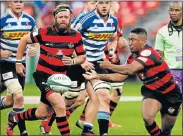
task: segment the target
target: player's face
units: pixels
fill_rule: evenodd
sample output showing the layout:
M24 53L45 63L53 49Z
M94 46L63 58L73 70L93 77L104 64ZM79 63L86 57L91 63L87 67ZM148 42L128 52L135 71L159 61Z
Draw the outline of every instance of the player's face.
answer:
M130 50L133 54L133 52L137 52L142 49L143 44L144 44L140 36L136 34L132 33L131 32L128 38L129 46L130 46Z
M88 11L92 11L92 10L96 9L96 3L98 2L88 2L87 6L88 10Z
M111 5L109 1L98 1L96 8L97 8L97 11L101 17L105 17L108 16L110 9Z
M169 10L169 14L172 22L175 23L180 22L178 21L182 20L182 6L178 3L174 3L170 5Z
M69 11L63 11L59 13L58 13L55 18L55 24L58 30L65 29L69 28L70 26L71 19L71 15Z
M22 1L13 1L10 3L11 5L10 4L12 12L16 15L21 15L24 7L24 2Z

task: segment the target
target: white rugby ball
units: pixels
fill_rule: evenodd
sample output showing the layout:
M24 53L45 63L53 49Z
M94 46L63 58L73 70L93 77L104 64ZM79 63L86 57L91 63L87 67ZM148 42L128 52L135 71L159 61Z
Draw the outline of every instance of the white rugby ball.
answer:
M47 85L49 85L51 89L55 92L59 93L63 93L69 90L71 87L72 82L70 78L67 76L63 74L54 74L50 76L47 80Z

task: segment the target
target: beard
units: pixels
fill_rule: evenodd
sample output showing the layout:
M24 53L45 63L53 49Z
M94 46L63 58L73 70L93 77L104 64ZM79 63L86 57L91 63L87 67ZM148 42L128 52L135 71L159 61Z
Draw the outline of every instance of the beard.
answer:
M70 24L66 25L65 23L65 27L61 27L60 24L57 23L55 24L56 28L57 29L59 34L63 34L63 33L67 32L70 26Z

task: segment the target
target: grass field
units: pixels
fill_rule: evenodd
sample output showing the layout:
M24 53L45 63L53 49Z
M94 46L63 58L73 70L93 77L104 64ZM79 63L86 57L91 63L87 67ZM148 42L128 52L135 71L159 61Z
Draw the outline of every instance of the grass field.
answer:
M111 118L113 122L117 123L122 125L122 128L118 129L109 128L109 135L148 135L148 134L145 129L143 123L144 125L141 115L141 101L137 102L120 102L116 110ZM122 95L127 96L140 96L140 88L141 84L134 83L128 84L130 83L126 83L124 86L125 93ZM73 135L79 135L81 134L81 130L76 127L75 124L76 121L79 117L82 110L82 107L80 107L72 114L70 120L69 119L71 131L72 136ZM27 129L30 135L41 135L39 128L40 121L34 121L30 122L30 121L25 123L27 123ZM5 135L5 127L7 123L7 113L11 110L9 109L7 110L3 110L1 113L0 135ZM173 129L172 135L182 135L182 113L180 113L178 117L177 121ZM25 92L25 96L38 96L40 92L36 90L38 89L34 85L28 84L30 85L26 85ZM57 129L55 123L51 131L53 135L59 135L59 133ZM97 122L95 122L94 129L95 134L98 134L98 126ZM161 126L160 121L160 116L158 113L156 120L160 127ZM25 105L26 110L30 107L37 107L37 105ZM19 131L16 127L15 130L14 134L19 135Z

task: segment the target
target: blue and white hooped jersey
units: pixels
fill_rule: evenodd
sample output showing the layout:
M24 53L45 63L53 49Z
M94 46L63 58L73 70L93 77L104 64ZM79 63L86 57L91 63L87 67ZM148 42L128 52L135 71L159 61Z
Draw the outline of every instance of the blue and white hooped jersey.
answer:
M30 32L35 29L35 21L32 16L28 15L27 13L23 12L21 16L18 18L10 11L9 11L1 17L0 22L1 23L0 30L0 42L1 44L0 49L3 50L7 50L13 52L13 55L10 57L6 59L5 58L1 58L0 61L6 61L10 62L15 63L16 59L16 55L19 42L22 37L26 34ZM25 57L26 53L24 51L24 55L22 59L23 61L24 63L25 61Z
M92 62L100 60L104 58L104 49L108 42L111 38L112 37L117 34L117 25L118 23L117 18L111 15L109 15L109 17L106 23L104 21L99 15L96 10L94 10L82 16L78 22L75 26L75 30L76 28L82 34L83 38L84 45L87 56L87 60L90 62Z
M85 15L87 13L83 11L81 11L78 15L73 18L71 22L71 28L74 28L76 24L77 24L81 17Z

